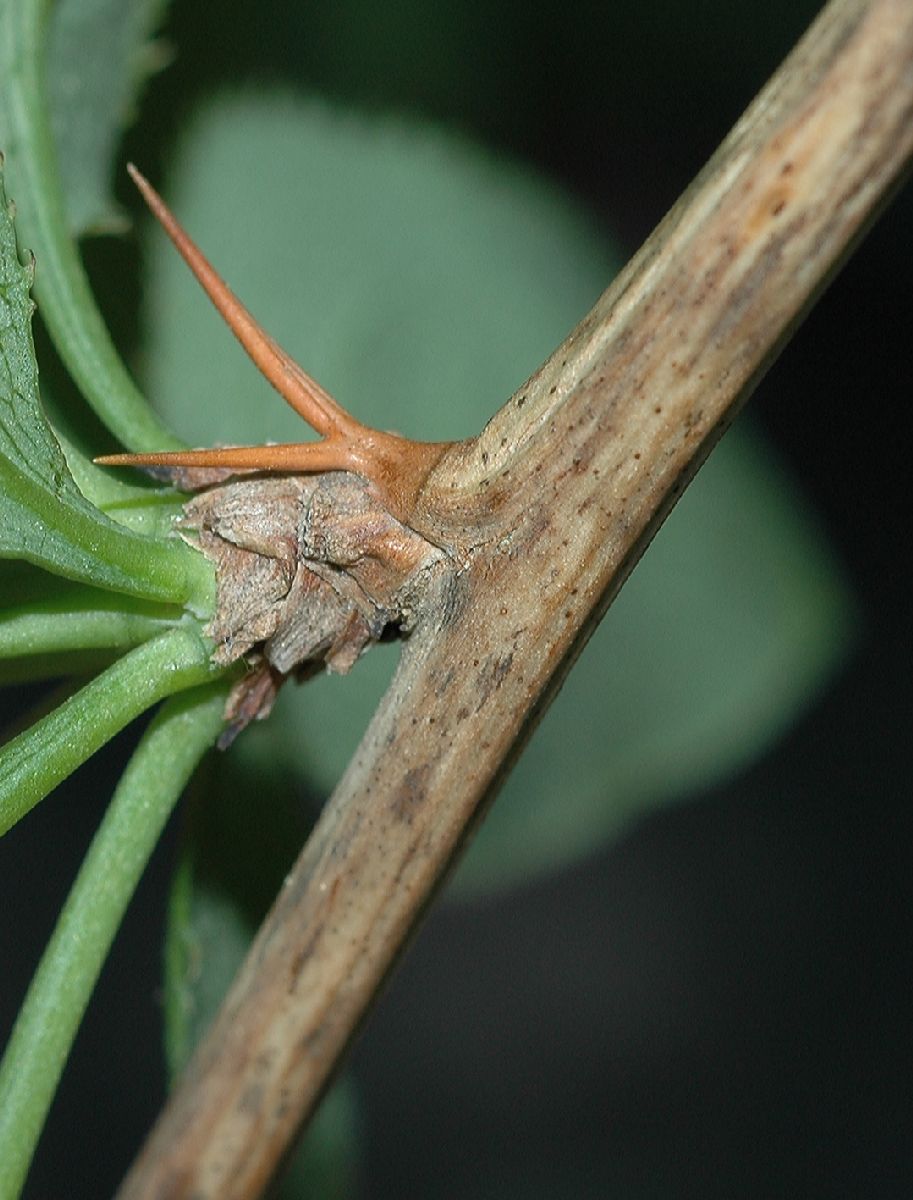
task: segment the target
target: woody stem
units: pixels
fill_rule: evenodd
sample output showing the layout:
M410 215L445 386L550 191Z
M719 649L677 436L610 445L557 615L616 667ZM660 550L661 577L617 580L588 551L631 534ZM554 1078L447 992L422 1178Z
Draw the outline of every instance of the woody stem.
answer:
M690 189L581 325L474 442L445 451L419 499L426 520L453 555L453 570L431 581L398 674L263 927L221 1010L120 1192L121 1200L160 1195L246 1200L261 1194L317 1101L429 899L603 612L694 472L898 179L913 152L913 7L908 0L832 0Z

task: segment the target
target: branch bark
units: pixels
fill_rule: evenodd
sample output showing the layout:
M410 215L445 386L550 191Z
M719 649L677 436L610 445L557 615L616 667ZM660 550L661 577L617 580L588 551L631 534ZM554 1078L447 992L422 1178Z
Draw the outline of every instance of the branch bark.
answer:
M666 514L815 298L897 183L913 151L913 9L908 0L832 0L672 211L577 329L476 439L451 447L430 476L417 506L415 525L441 551L390 690L280 894L219 1014L120 1191L122 1198L248 1198L260 1195L322 1091L429 899L598 621Z

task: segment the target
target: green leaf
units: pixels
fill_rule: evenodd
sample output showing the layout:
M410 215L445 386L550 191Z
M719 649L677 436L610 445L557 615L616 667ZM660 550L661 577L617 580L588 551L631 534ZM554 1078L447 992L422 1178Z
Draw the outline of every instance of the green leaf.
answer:
M124 229L125 221L110 193L113 166L124 129L132 122L135 100L146 78L163 60L163 52L150 38L167 5L167 0L57 0L51 12L46 76L49 87L52 125L69 227L72 234Z
M307 835L313 809L304 805L291 776L275 764L256 774L234 756L214 760L192 799L168 911L165 962L165 1030L167 1057L172 1075L177 1075L208 1028L259 926ZM276 1196L293 1200L306 1196L327 1200L343 1200L354 1193L356 1154L356 1099L351 1081L341 1080L327 1095L294 1158ZM269 805L265 820L263 806L250 804L252 795L263 797Z
M0 0L0 146L6 154L9 189L17 204L22 244L33 252L37 260L36 287L41 313L62 359L90 405L111 431L133 450L154 449L178 445L176 439L149 408L123 364L99 312L69 228L62 177L58 165L45 79L49 42L49 0ZM112 67L104 61L109 47L104 39L93 38L77 19L67 25L81 36L75 44L67 45L60 32L54 46L59 60L72 58L83 75L108 77ZM99 116L87 113L86 123ZM109 117L98 117L107 126Z
M555 346L610 280L612 257L603 235L553 189L459 140L399 121L346 115L289 96L219 96L192 121L164 186L168 200L255 313L294 355L363 420L423 438L452 438L472 434ZM845 650L851 610L839 573L796 488L753 433L743 428L729 433L635 572L515 770L456 879L457 891L505 886L603 845L632 815L726 777L761 752L820 688ZM299 438L300 424L255 376L161 234L153 230L148 307L150 392L191 443ZM395 650L373 650L346 679L324 677L284 692L271 719L241 738L235 754L260 770L280 762L326 794L348 760L391 673ZM188 408L186 395L212 399Z
M0 836L4 833L98 749L137 716L168 695L206 681L214 674L209 658L211 648L190 622L137 647L35 724L0 748Z
M121 780L77 876L19 1014L0 1067L0 1196L18 1195L79 1024L120 922L165 822L195 766L223 726L226 683L222 681L169 700L149 725Z
M212 572L201 556L175 539L167 541L137 535L105 517L82 495L70 474L64 455L41 409L30 325L32 306L29 295L30 271L19 262L13 226L0 178L0 557L19 557L67 577L149 599L191 604L204 612L211 602Z

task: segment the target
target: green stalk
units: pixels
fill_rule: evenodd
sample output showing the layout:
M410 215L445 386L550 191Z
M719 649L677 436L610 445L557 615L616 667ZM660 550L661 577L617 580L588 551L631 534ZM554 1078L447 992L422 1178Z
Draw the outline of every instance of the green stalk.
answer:
M189 623L168 631L131 651L42 719L0 749L0 836L97 750L139 714L164 697L210 679L214 673L209 658L211 649L195 625Z
M13 1200L20 1193L49 1108L81 1019L122 917L169 814L198 761L222 728L227 681L221 680L171 699L156 715L130 761L80 869L31 984L0 1067L0 1200Z
M81 650L102 649L121 652L143 643L157 634L175 626L182 615L173 609L120 595L113 597L96 589L77 587L46 603L35 603L8 610L0 609L0 659L48 656Z
M49 0L14 0L0 7L0 38L7 40L9 68L5 82L12 145L8 147L17 204L17 222L23 244L33 250L37 258L35 289L41 315L67 368L96 414L124 445L134 451L179 448L182 444L148 405L121 360L98 309L74 241L69 233L48 105L48 90L44 84Z

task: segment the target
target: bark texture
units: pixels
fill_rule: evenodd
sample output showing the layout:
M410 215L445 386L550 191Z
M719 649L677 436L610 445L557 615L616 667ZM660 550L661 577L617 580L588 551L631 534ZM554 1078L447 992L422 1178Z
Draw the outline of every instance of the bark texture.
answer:
M451 861L594 626L673 503L812 301L898 180L913 148L913 7L908 0L833 0L680 201L580 326L477 438L446 450L417 498L411 524L442 553L425 573L399 670L352 763L287 880L210 1033L192 1062L120 1192L122 1200L259 1196L315 1103L394 960Z

